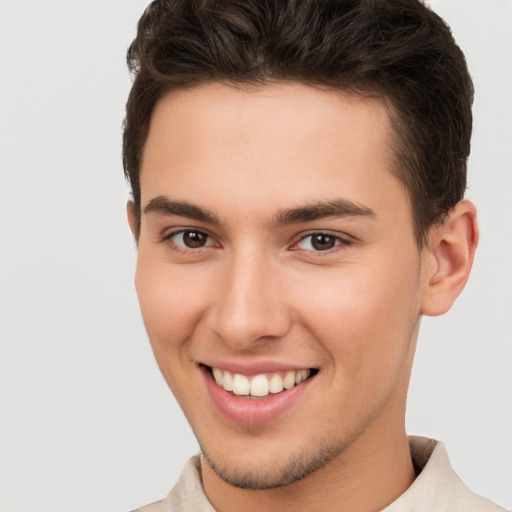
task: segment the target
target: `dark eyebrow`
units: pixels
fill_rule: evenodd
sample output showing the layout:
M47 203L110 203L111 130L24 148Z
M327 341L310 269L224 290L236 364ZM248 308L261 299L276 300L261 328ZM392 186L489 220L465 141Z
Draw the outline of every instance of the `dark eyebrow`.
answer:
M174 201L164 196L158 196L149 201L144 208L144 214L153 213L170 216L172 215L184 217L218 226L220 223L218 217L210 211L201 207L186 202L178 201Z
M375 217L375 213L371 209L357 203L343 199L337 199L326 202L317 202L312 204L290 209L283 209L274 215L270 225L277 227L290 224L304 222L308 222L329 217L349 217L358 216ZM181 201L174 201L164 196L159 196L150 200L144 208L144 214L153 213L170 216L173 215L189 218L214 225L221 225L218 217L212 212L199 206L189 203Z
M281 210L273 217L272 225L279 226L303 222L307 222L330 217L374 217L376 216L373 210L360 204L344 199L336 199L326 202L319 202L291 209Z

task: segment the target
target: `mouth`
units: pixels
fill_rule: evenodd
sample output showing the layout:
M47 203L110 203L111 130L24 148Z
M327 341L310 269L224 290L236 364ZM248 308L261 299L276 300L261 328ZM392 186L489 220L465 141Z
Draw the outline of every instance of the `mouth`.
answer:
M225 370L220 368L203 365L206 370L211 374L217 385L233 395L249 399L259 399L279 394L300 385L300 384L313 377L318 373L318 369L314 368L309 368L285 371L279 371L268 373L262 373L250 376Z

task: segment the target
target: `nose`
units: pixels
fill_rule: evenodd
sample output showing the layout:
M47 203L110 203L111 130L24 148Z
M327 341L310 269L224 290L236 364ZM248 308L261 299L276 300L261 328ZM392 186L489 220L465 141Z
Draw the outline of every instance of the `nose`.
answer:
M225 264L224 271L218 276L219 288L209 312L209 319L210 329L226 344L238 351L245 351L254 350L264 345L263 341L274 341L285 336L291 327L291 313L283 293L283 289L280 285L279 272L278 266L253 252L247 251L233 258Z

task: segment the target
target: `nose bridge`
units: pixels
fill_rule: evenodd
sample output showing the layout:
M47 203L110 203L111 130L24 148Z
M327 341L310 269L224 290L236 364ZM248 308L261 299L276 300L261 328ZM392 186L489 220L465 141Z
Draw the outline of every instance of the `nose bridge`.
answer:
M276 264L267 255L253 247L248 246L233 253L226 263L222 283L213 310L213 323L212 327L216 334L228 344L237 349L246 349L251 347L252 343L263 338L278 338L284 335L289 330L290 324L289 314L285 302L279 293Z

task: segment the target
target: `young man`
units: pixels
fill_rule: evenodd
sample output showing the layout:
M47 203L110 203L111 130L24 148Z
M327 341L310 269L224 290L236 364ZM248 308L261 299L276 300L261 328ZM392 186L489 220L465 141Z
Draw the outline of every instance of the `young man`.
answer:
M464 196L471 129L472 84L462 54L442 20L417 0L288 0L183 0L153 2L140 20L138 34L129 51L129 64L136 77L128 102L124 139L124 166L134 194L127 215L138 245L137 287L144 321L159 367L182 408L201 446L201 455L192 459L166 499L138 510L243 511L262 510L441 511L493 511L502 509L468 490L451 469L442 443L406 435L404 423L406 396L421 316L445 314L462 290L469 275L478 239L475 208Z

